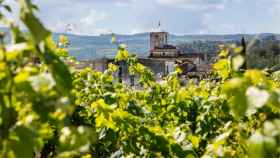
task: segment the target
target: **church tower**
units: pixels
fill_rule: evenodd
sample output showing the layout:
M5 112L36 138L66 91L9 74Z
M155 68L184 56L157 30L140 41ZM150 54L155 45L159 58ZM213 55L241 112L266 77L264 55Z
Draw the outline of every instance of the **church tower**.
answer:
M166 45L168 44L168 33L166 32L151 32L150 35L150 49L162 48Z
M174 58L179 56L180 52L175 46L171 45L168 44L168 32L163 31L160 27L160 21L158 27L156 31L150 33L150 57L157 58Z

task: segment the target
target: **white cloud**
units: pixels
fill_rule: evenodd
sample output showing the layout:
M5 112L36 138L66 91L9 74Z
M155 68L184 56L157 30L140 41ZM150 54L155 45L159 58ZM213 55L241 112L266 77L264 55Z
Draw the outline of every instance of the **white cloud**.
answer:
M280 14L280 0L259 0L257 4L258 6L267 8L267 10L271 12L273 14Z
M104 2L97 0L90 1L84 0L80 0L79 2L72 0L45 0L47 1L39 0L33 1L38 5L40 9L39 16L46 26L51 30L55 32L66 32L74 34L83 35L97 35L110 32L108 31L110 30L103 26L99 26L99 24L111 18L107 11L99 10L94 7L97 3ZM126 1L124 0L117 0L120 1Z
M204 13L202 17L202 26L200 30L196 33L203 34L223 34L240 33L244 33L241 27L243 26L240 24L225 23L223 23L219 21L218 22L216 18L215 20L215 16L209 13Z
M133 4L137 1L135 0L116 0L115 3L116 6L121 7L129 7L133 5L135 5Z
M187 34L198 33L243 33L247 31L253 32L279 32L280 21L278 20L280 15L280 0L33 0L34 3L38 5L40 9L38 15L45 25L54 32L65 32L69 27L70 33L88 35L94 35L111 32L111 28L115 33L138 33L151 31L157 26L157 22L161 20L163 29L170 32L180 34L189 33ZM9 2L15 7L15 0L5 0L5 2ZM16 16L10 16L15 18Z
M75 29L73 30L78 34L89 34L94 35L108 33L109 31L108 29L100 28L96 27L97 23L110 19L110 17L107 13L103 12L100 13L93 9L92 9L87 16L83 17L79 22L78 27Z
M110 32L109 29L98 27L97 24L103 21L109 20L110 18L110 16L105 12L99 12L93 9L89 10L91 11L87 11L87 15L85 17L83 14L79 16L72 20L64 20L66 21L60 20L54 24L52 23L48 24L48 26L52 31L59 32L64 32L68 31L69 33L83 35L97 35L106 33Z
M149 32L158 31L154 28L135 28L137 29L133 29L128 33L131 34L136 34L140 33Z
M227 1L228 0L207 0L209 1L203 0L155 0L159 3L158 4L166 6L170 6L182 8L193 10L223 10L224 8L224 6Z

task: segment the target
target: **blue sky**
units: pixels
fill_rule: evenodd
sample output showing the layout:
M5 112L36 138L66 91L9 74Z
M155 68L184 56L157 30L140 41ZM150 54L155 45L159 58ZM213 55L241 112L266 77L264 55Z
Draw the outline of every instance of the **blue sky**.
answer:
M265 32L280 33L280 0L34 0L34 3L38 5L40 9L38 15L46 26L53 31L58 32L65 32L66 28L72 33L86 35L97 35L101 33L115 32L116 33L128 34L151 31L156 28L158 21L161 21L162 27L165 30L175 34L220 34L243 33L256 33Z

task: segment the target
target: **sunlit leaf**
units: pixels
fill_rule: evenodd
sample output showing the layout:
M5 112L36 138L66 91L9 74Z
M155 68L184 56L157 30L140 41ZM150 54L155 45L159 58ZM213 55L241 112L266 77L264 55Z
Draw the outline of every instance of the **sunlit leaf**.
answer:
M254 87L249 87L247 90L246 94L248 98L249 106L256 107L256 108L260 108L264 106L267 102L269 98L269 95L267 91L263 90L259 90L258 88Z
M195 147L193 148L199 148L200 139L196 136L190 135L189 134L188 139L193 143L191 144Z
M27 11L25 12L20 12L22 13L21 18L22 20L26 25L32 34L33 37L35 41L39 43L40 42L45 39L50 35L50 33L41 23L35 16Z
M237 55L239 56L234 57L232 61L233 68L234 70L238 70L243 64L245 60L241 55Z
M248 84L247 81L239 78L235 78L225 83L225 84L223 87L223 91L227 94L231 108L233 111L236 117L243 117L248 107L247 100L247 98L245 94L247 89Z

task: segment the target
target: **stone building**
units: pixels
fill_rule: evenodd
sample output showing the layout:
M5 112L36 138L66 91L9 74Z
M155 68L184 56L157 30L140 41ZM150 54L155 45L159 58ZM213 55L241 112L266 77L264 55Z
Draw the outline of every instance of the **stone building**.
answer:
M164 74L168 74L174 71L176 66L178 66L182 69L184 74L186 74L189 72L193 72L199 70L200 65L206 64L205 63L205 55L201 53L191 53L183 52L178 48L175 46L168 44L168 33L164 31L160 31L156 32L151 32L150 35L150 51L149 60L144 60L146 61L142 64L150 68L155 67L161 67L165 71L160 71ZM151 60L152 64L146 64L150 62L146 62ZM156 63L160 62L161 64L159 65Z
M180 52L180 50L174 46L168 44L168 33L163 31L159 31L161 32L151 32L150 35L150 57L153 58L175 58L179 56Z

